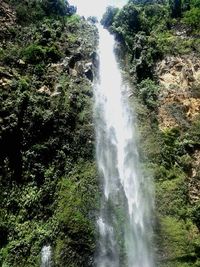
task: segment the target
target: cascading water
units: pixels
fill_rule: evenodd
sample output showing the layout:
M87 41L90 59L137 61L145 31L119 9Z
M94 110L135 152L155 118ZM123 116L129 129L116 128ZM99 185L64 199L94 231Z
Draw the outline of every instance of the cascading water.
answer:
M51 267L51 247L49 244L48 246L44 246L42 249L41 254L41 267Z
M128 98L129 89L127 85L123 85L122 76L114 54L114 38L105 30L99 26L99 54L100 60L99 81L95 87L95 105L96 141L96 148L97 160L100 176L102 176L103 192L100 215L98 219L99 237L99 241L96 259L96 267L153 267L152 242L151 237L152 233L151 216L153 203L152 190L150 179L143 176L140 165L138 153L136 146L136 139L135 122L133 114L133 110L129 107Z

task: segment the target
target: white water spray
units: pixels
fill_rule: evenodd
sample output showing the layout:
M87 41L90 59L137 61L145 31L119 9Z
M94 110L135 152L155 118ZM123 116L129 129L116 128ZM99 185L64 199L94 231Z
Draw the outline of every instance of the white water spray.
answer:
M150 179L143 176L140 165L137 147L135 124L133 113L129 106L128 99L128 94L129 88L123 84L122 77L114 53L114 38L105 30L99 27L100 43L99 42L100 65L99 75L100 80L95 89L95 112L96 134L96 150L98 167L103 183L103 195L100 215L98 220L99 236L99 243L96 258L96 267L153 267L152 244L151 236L152 232L151 218L152 206L152 193Z
M42 249L41 254L41 267L51 267L51 252L52 254L51 250L51 246L49 244L48 246L44 246Z

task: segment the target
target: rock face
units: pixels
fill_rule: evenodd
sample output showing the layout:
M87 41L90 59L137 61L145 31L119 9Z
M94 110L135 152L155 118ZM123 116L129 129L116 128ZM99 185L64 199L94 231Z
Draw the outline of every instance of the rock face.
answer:
M186 128L199 118L200 112L200 59L193 55L188 56L176 57L168 57L157 64L156 71L162 89L159 96L158 119L160 131L162 131L171 129L175 127L180 128ZM200 183L199 176L200 156L200 152L197 147L192 154L192 163L191 170L188 175L188 195L190 203L197 203L200 199Z
M185 121L191 121L199 115L200 111L200 59L194 56L186 57L168 57L163 60L157 64L156 71L160 84L162 88L160 96L159 109L159 116L158 114L160 130L169 127L173 127L177 126L180 122L180 118L177 114L173 113L173 107L177 107L181 113L180 116L184 117Z
M3 38L10 35L11 34L9 30L9 29L15 25L16 19L16 15L14 11L8 4L3 1L0 1L0 37Z

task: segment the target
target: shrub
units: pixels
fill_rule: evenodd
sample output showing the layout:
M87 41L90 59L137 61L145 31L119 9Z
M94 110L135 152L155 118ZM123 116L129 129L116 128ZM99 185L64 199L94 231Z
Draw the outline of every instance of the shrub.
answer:
M59 50L59 49L54 46L51 47L46 50L46 57L49 58L54 62L56 62L61 59L62 55L62 54Z
M16 7L16 13L18 21L18 22L23 23L31 22L42 19L45 15L45 13L41 6L42 5L38 3L40 2L32 1L25 3L22 0L22 2L17 4Z
M190 10L186 12L185 12L183 20L183 22L189 26L190 26L195 29L198 29L196 28L200 27L200 8L196 7L195 7Z
M200 229L200 202L198 203L194 206L194 207L192 211L192 219L199 229Z
M21 51L20 47L18 45L15 45L11 46L5 49L0 52L0 58L4 63L9 65L16 64L19 59L19 54L20 56Z
M36 75L41 76L44 74L45 70L45 64L37 64L34 69L34 71Z
M24 50L23 55L25 59L28 63L34 63L32 64L39 63L44 60L45 56L45 52L43 48L41 48L43 47L35 44L33 44L29 46Z
M155 84L155 82L149 79L145 79L147 80L144 80L137 86L138 92L139 95L145 105L150 109L155 109L157 106L157 101L159 89L158 85Z

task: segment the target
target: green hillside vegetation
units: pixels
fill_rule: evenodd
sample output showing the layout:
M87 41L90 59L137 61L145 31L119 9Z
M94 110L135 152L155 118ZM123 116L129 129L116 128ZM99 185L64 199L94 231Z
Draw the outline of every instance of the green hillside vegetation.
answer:
M0 47L0 76L1 90L0 94L1 110L0 130L1 162L0 194L0 266L7 267L29 267L40 266L42 246L50 244L53 249L53 260L56 266L91 266L95 245L95 212L97 208L98 198L96 167L94 163L94 131L92 123L92 92L91 83L84 74L77 74L74 69L77 61L82 65L93 60L92 54L97 48L97 32L94 26L90 25L75 14L75 8L69 6L66 1L34 1L9 1L2 3L2 14L5 18L13 16L14 23L10 20L7 28L1 32L2 40Z
M92 108L93 100L92 83L98 67L97 53L98 38L96 26L75 14L77 9L64 0L2 0L0 7L0 88L0 151L0 267L39 267L41 262L41 250L44 245L51 245L53 253L52 258L54 267L87 267L94 266L94 256L96 240L96 214L99 208L99 197L100 193L95 162L94 126L92 116ZM116 37L117 43L116 52L122 67L133 89L133 95L129 99L137 113L140 135L141 158L144 162L144 169L154 176L156 196L155 201L155 239L154 243L156 267L200 267L200 204L198 188L194 187L193 183L200 184L200 171L198 154L200 149L200 116L195 116L190 120L186 117L187 108L177 101L169 107L169 111L176 120L176 126L160 128L159 111L162 105L161 100L165 92L159 81L159 74L156 68L156 63L170 56L186 58L200 56L200 0L153 0L133 0L121 9L109 7L100 22ZM188 88L190 95L198 101L200 94L200 85L197 81ZM179 88L175 85L169 88L169 92L178 92ZM191 199L191 188L195 198ZM91 67L84 68L88 62ZM90 18L94 23L96 18Z

